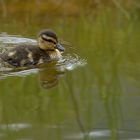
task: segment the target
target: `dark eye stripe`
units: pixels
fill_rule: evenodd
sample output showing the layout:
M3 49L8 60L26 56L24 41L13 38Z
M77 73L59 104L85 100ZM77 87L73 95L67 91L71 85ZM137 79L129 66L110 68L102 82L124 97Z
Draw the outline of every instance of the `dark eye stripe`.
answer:
M55 44L57 43L53 41L54 40L44 38L43 36L42 38L43 40L54 43Z

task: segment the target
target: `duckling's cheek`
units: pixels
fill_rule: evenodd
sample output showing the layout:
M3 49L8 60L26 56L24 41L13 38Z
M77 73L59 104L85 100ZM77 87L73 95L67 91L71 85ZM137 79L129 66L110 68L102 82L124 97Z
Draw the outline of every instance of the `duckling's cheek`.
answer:
M50 42L46 42L46 44L47 48L54 49L55 47L55 45L54 44Z
M16 51L12 51L8 53L8 56L11 57L15 55L16 53Z
M55 50L58 57L59 58L63 57L62 56L60 51L56 49Z

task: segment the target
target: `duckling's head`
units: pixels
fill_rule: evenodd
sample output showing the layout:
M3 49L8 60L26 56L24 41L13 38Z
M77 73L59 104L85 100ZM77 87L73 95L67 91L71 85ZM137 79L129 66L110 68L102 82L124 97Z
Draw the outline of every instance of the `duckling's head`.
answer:
M60 44L58 41L57 36L54 32L54 31L48 29L46 30L41 31L38 35L38 42L39 46L42 50L49 51L55 51L56 49L61 52L65 51L64 50L64 49Z

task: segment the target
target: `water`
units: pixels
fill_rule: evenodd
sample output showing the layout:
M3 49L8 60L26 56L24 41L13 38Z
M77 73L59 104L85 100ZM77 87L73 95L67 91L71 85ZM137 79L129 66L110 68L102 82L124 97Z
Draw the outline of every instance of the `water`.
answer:
M117 15L114 21L114 16L110 12L104 13L96 17L80 17L76 18L68 17L59 18L55 17L37 16L36 12L31 19L25 14L22 18L17 15L17 16L1 19L1 32L5 32L11 35L20 35L25 38L36 39L37 32L44 28L51 28L55 30L60 38L64 39L72 45L72 47L66 46L66 51L63 59L56 63L45 64L35 68L4 71L0 73L1 80L0 81L0 139L5 140L41 140L92 140L109 140L107 139L115 140L119 139L126 140L136 140L140 139L140 95L139 97L140 91L140 62L139 64L140 56L140 43L139 36L140 32L139 25L139 19L127 19L121 15Z

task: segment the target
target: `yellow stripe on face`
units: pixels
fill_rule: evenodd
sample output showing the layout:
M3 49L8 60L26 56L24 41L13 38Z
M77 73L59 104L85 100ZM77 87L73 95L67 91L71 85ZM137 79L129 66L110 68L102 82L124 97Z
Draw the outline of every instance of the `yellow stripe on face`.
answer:
M50 40L51 40L55 43L57 43L56 39L53 38L45 35L43 33L42 38L43 36L42 40L43 38L47 40L45 41Z

